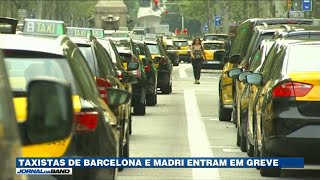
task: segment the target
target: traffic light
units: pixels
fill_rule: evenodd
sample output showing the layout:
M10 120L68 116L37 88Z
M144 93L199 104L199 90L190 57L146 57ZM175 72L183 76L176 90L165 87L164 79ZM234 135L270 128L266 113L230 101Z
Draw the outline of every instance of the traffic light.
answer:
M156 8L158 8L158 0L154 0L155 9Z

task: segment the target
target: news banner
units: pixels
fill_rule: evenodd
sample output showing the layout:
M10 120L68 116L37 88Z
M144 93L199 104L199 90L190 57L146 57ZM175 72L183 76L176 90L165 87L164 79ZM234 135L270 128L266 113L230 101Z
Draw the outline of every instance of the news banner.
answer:
M16 158L16 174L35 174L42 175L40 174L61 175L72 175L72 169L75 168L254 168L258 167L263 168L304 168L304 158Z

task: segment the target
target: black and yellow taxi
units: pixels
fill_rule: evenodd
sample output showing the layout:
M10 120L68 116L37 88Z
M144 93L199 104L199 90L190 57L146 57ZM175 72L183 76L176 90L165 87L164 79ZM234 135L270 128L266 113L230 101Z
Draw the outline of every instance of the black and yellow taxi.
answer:
M51 143L55 141L62 140L72 135L72 129L74 126L74 116L72 102L71 89L69 85L52 79L43 78L33 79L28 85L26 89L27 106L28 108L25 121L21 123L17 123L12 93L2 53L0 51L0 77L1 81L0 92L1 96L0 105L1 110L0 117L0 152L3 159L0 163L0 179L19 179L24 180L31 177L24 175L16 175L16 157L22 157L22 146L34 146ZM47 99L52 99L56 98L58 104L47 103ZM44 108L41 112L39 107ZM55 111L49 111L54 108L55 108Z
M244 84L242 89L239 95L239 100L238 109L239 117L236 123L237 131L237 145L240 146L242 151L246 151L249 156L253 156L252 136L251 131L252 133L252 116L248 116L253 112L249 110L252 109L252 105L251 101L253 101L251 97L254 93L256 91L256 87L252 86L245 82L243 80L248 71L249 73L254 72L259 72L262 64L266 58L270 48L274 44L274 40L267 39L262 41L254 53L250 60L251 61L247 71L242 74L243 69L237 68L239 69L234 69L229 72L230 76L238 76L240 82ZM242 75L237 75L238 73Z
M191 62L191 52L189 46L188 40L184 39L173 39L172 42L173 45L176 50L178 51L179 55L179 60L181 63L181 61L189 63Z
M146 88L146 105L151 106L153 106L157 104L157 83L158 73L156 68L152 59L151 53L149 51L145 42L143 41L137 40L133 40L133 44L135 49L138 50L135 52L139 53L137 55L144 65L144 68L146 76L147 83Z
M255 141L257 150L260 157L304 157L305 164L312 163L320 163L320 158L314 155L319 152L320 115L318 108L320 100L319 91L320 86L319 81L320 70L318 64L318 53L320 50L320 41L315 41L303 40L299 41L278 39L267 57L270 61L266 60L262 67L262 72L250 74L246 76L246 81L251 84L261 87L256 106ZM259 173L263 176L281 176L281 169L275 168L261 168Z
M74 43L78 46L85 58L93 74L96 81L96 84L100 94L100 96L108 105L108 95L106 89L109 88L115 88L125 90L125 88L117 77L116 70L107 51L103 47L97 40L98 39L94 37L103 38L103 30L98 29L86 28L71 27L67 27L67 34ZM117 130L119 130L119 153L120 157L129 157L129 130L128 126L129 122L129 118L131 113L131 104L129 103L115 107L111 107L112 112L117 118Z
M173 65L165 50L160 41L145 41L145 42L153 60L156 68L157 68L158 74L157 88L161 88L160 89L163 94L170 94L172 91L172 77Z
M146 111L146 90L147 82L146 75L143 62L139 59L137 51L134 47L134 46L133 42L131 38L123 38L119 37L117 38L113 38L108 41L111 41L116 47L117 51L120 56L122 66L127 70L134 74L137 79L137 83L133 84L132 85L132 91L133 95L132 98L133 114L136 115L145 115ZM139 65L138 69L134 70L129 70L128 67L128 63L130 62L134 62L139 63Z
M106 38L102 39L98 39L98 40L100 43L108 53L110 56L111 60L114 65L116 69L117 75L117 77L123 85L128 92L132 93L132 84L136 83L137 81L137 80L133 74L124 67L123 66L120 55L119 54L116 47L112 41L111 42L109 38ZM129 134L132 134L132 117L130 112L129 121ZM132 77L131 78L133 77L133 83L129 83L124 79ZM131 104L130 110L131 110L132 104L130 100L129 104ZM125 77L127 78L122 78Z
M0 48L4 52L8 75L14 98L13 97L18 124L25 123L27 107L26 108L27 100L25 94L27 85L33 78L42 77L46 77L54 79L70 84L72 91L72 97L73 107L75 114L75 127L72 133L67 137L58 141L28 146L23 146L22 153L22 157L71 157L75 156L80 157L118 157L118 141L116 133L112 127L116 124L116 118L107 105L100 97L91 71L84 57L79 49L66 35L66 29L63 21L57 21L30 19L26 19L24 24L22 33L19 35L1 35L2 41ZM111 169L107 170L99 169L74 169L73 174L73 179L78 179L81 177L88 179L97 179L99 174L103 174L111 179L116 177L117 173L117 169ZM120 90L110 89L113 96L124 96L124 98L130 98L130 94ZM111 102L115 98L110 98L110 104L122 104L127 102ZM48 103L56 103L56 99L46 99Z
M253 59L253 53L250 58L245 58L238 68L234 70L239 73L243 71L241 77L236 75L237 73L233 74L233 78L237 78L235 81L235 88L236 92L235 97L236 97L235 102L237 102L236 107L237 117L235 118L237 122L238 133L237 138L237 144L240 145L242 151L247 151L248 155L253 156L253 140L252 131L253 127L252 125L252 121L248 121L249 116L247 111L249 106L247 96L249 92L246 86L246 82L243 82L245 75L252 72L252 69L249 68L252 62L250 59ZM267 39L273 36L273 40L278 31L284 33L282 28L285 27L287 31L286 39L311 39L320 38L320 33L316 31L306 31L302 30L292 31L286 27L287 25L284 26L276 26L272 29L263 30L261 35L256 37L260 39L256 42L257 43L261 43L258 41L267 37ZM252 40L255 41L254 37ZM255 50L255 44L254 46ZM267 27L270 28L272 27Z
M293 19L277 18L269 18L265 19L261 18L254 19L249 19L243 22L238 28L234 38L232 44L229 54L228 62L226 62L223 68L222 73L219 80L219 121L231 121L231 115L234 104L235 106L234 100L233 93L235 93L233 80L228 75L229 71L234 68L242 62L247 50L249 47L249 43L251 39L254 32L254 27L265 24L269 25L290 24L312 24L314 20L308 19L299 19L291 18Z
M204 60L202 65L202 69L222 69L224 65L225 53L225 51L226 45L224 41L203 41L202 44L203 47L205 52L206 58L206 60Z

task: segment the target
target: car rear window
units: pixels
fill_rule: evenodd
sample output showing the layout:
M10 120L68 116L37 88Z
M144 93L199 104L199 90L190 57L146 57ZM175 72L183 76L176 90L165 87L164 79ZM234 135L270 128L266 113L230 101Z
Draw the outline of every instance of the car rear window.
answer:
M174 41L175 46L176 46L180 47L189 46L188 42L186 41Z
M320 45L295 45L290 48L288 64L287 68L287 72L320 72L319 59Z
M203 39L206 40L212 40L223 41L227 39L228 37L229 36L217 35L205 35Z
M203 46L205 50L211 50L224 49L224 44L220 43L203 43Z
M93 49L92 50L91 46L79 46L79 48L82 54L84 55L85 59L87 62L91 70L95 75L96 73L95 66L95 62L94 58L95 60Z
M72 72L66 59L62 57L53 57L47 56L41 57L37 56L33 57L10 56L5 58L5 63L7 68L10 84L13 92L26 92L28 83L34 78L40 77L47 77L56 79L71 84L71 89L72 87L73 94L77 94L76 89L75 80L74 80Z
M158 45L152 44L148 44L147 46L150 52L150 54L155 55L160 55L161 53L159 48Z

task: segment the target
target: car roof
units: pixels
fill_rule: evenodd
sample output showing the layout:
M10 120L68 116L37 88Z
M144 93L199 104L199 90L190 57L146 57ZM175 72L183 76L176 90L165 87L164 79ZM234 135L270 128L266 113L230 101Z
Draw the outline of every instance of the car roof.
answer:
M64 35L57 37L36 36L27 35L7 34L2 34L1 37L0 49L9 49L22 50L29 51L42 52L54 54L59 55L64 55L61 45L65 40L71 40L65 35Z
M182 42L187 41L189 40L183 39L173 39L173 41L181 41Z
M224 41L218 41L214 40L210 40L208 41L204 41L201 43L221 43L221 44L226 42Z
M211 33L203 35L206 36L211 35L224 36L229 36L226 34L220 34Z
M265 23L269 25L278 24L282 24L286 23L291 24L312 24L313 22L314 21L310 19L306 19L290 18L291 19L285 18L266 18L268 19L262 18L252 18L254 19L249 19L243 22L244 23L249 22L253 22L257 25Z
M76 44L90 44L90 40L88 38L82 37L70 37L70 40Z
M146 44L157 44L157 42L155 41L145 41Z

